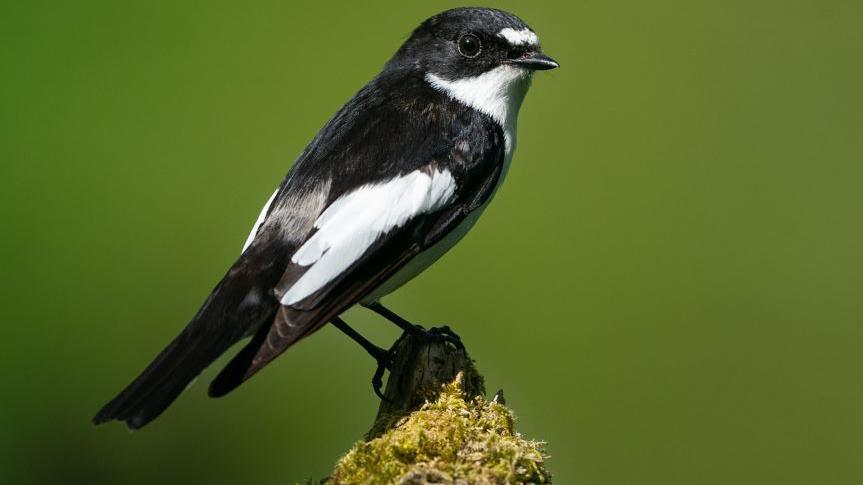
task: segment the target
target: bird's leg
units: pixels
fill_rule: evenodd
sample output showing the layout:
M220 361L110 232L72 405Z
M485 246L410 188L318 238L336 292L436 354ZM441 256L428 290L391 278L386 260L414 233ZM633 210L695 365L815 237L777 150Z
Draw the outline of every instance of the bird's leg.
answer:
M418 338L433 341L444 341L449 342L459 349L466 353L466 350L459 336L448 327L450 326L434 327L428 330L418 325L414 325L399 315L383 306L380 302L375 302L367 305L367 308L382 316L399 327L406 333Z
M381 391L383 384L382 380L385 370L390 369L392 358L392 352L379 347L374 344L360 334L339 317L335 317L331 322L334 326L358 343L377 361L377 367L372 379L372 383L375 394L382 399L386 399Z
M364 337L351 327L343 320L339 317L335 317L331 322L334 326L358 343L365 350L378 362L385 361L389 358L389 351L377 346Z

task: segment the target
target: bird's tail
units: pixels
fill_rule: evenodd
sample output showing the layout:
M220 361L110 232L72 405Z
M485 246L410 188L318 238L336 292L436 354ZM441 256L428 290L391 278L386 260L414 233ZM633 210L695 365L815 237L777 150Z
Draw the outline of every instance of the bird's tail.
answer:
M248 254L240 258L213 291L190 323L147 367L136 379L100 410L93 420L96 425L113 420L123 421L132 429L140 428L161 414L200 373L232 345L255 330L263 323L272 319L277 307L277 300L271 295L269 290L278 279L280 271L276 267L276 261L267 261L261 265L251 264Z

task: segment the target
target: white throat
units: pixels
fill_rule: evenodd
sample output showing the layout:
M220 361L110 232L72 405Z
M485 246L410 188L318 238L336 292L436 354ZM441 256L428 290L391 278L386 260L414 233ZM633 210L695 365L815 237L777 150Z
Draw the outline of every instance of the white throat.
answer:
M504 132L506 147L507 159L511 158L516 142L516 128L518 112L530 85L532 76L530 71L514 66L502 65L480 75L468 78L453 80L448 80L432 73L427 73L425 77L432 87L445 93L452 98L466 105L476 109L488 115L500 125Z

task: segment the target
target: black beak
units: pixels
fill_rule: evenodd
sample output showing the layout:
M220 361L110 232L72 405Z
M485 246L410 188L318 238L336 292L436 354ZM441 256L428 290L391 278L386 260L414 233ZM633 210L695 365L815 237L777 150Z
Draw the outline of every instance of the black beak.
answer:
M559 67L559 63L552 58L540 52L530 52L519 58L506 61L510 64L526 68L532 70L551 70Z

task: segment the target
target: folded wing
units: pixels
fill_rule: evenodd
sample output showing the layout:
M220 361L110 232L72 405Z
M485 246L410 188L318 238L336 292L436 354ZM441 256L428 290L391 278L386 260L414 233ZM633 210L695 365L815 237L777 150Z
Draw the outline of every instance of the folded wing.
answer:
M325 209L315 223L315 230L293 255L283 276L273 291L281 304L270 327L262 330L213 382L210 394L222 395L246 380L297 341L313 332L363 298L393 275L414 257L443 238L489 198L502 169L499 156L496 164L492 159L482 170L462 179L464 186L460 187L453 173L434 162L415 171L379 183L362 186L342 196Z

